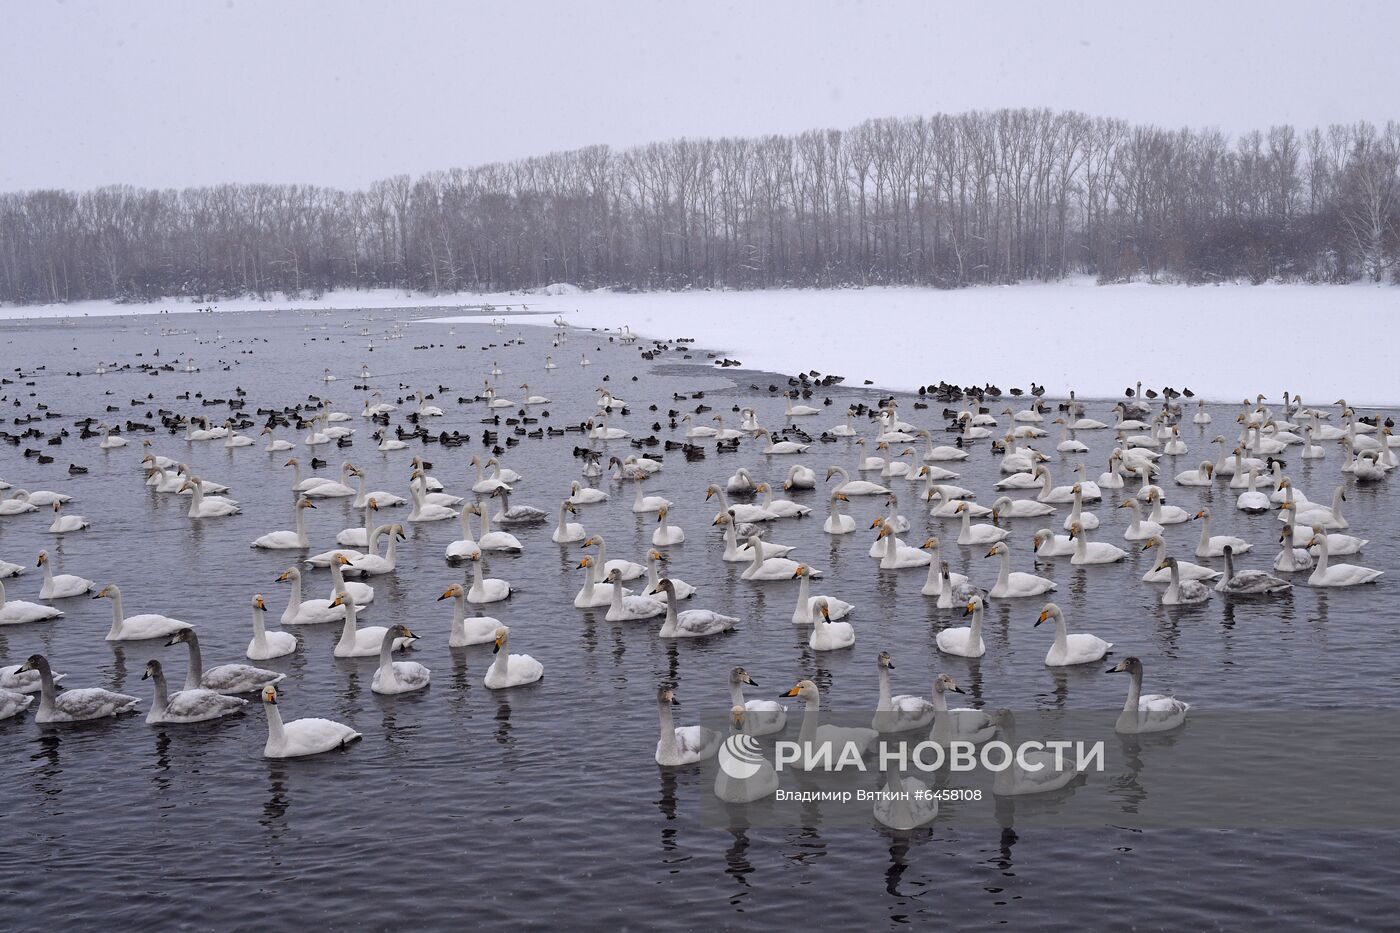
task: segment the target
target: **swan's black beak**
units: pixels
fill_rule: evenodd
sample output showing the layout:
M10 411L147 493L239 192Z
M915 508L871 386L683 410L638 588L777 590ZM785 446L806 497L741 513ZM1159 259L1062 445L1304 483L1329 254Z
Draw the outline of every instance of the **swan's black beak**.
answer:
M963 613L964 617L973 614L973 610L969 607L965 606Z
M961 694L966 695L966 691L959 686L953 686L951 691Z
M676 707L680 707L681 705L680 701L673 696L670 700L670 705Z

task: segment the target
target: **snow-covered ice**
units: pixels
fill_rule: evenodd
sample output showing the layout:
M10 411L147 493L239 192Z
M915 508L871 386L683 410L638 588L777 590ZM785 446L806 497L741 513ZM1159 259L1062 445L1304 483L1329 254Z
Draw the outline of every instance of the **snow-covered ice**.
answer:
M941 381L962 385L993 383L1004 389L1041 382L1053 396L1073 389L1084 398L1118 398L1127 385L1188 387L1207 400L1233 402L1262 393L1277 400L1285 389L1321 405L1343 397L1359 405L1400 404L1400 288L1389 286L1227 285L1194 287L1143 283L1102 286L1081 278L1061 283L941 290L905 288L615 294L600 292L530 300L543 325L561 313L574 326L618 328L625 324L648 338L694 337L698 345L740 360L746 367L789 373L813 369L899 391Z
M491 304L494 316L527 308L531 314L511 317L512 323L547 324L560 315L580 328L630 328L648 338L694 337L698 346L740 360L746 367L788 373L813 369L847 376L847 382L905 391L936 382L1028 387L1032 379L1057 396L1072 388L1085 398L1118 398L1126 385L1189 387L1207 400L1234 402L1261 392L1276 400L1285 388L1321 405L1342 397L1361 405L1400 404L1400 377L1395 374L1400 331L1400 287L1375 285L1317 286L1294 284L1191 286L1139 283L1102 286L1085 277L1056 283L941 290L916 288L618 293L605 290L586 292L562 283L522 293L429 295L388 289L330 292L319 298L273 299L246 298L204 302L166 300L144 305L97 301L50 305L0 307L0 318L49 318L145 314L160 311L330 310L436 308L463 310ZM481 322L480 314L432 319L445 322Z

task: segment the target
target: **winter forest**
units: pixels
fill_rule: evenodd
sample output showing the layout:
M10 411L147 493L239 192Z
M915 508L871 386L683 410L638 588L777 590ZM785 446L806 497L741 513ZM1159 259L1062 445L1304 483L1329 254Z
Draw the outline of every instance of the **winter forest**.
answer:
M213 299L235 295L314 294L334 288L394 287L433 292L516 290L557 282L630 289L821 287L891 284L955 287L1089 274L1107 282L1139 278L1190 282L1292 280L1313 282L1394 281L1400 254L1400 124L1357 124L1302 131L1285 125L1232 138L1216 130L1167 130L1070 112L1021 109L868 121L848 131L812 131L793 136L675 140L618 151L602 145L499 164L388 178L357 191L302 184L232 184L172 191L113 186L80 193L41 189L0 195L0 300L25 303L86 299L149 300L172 295Z

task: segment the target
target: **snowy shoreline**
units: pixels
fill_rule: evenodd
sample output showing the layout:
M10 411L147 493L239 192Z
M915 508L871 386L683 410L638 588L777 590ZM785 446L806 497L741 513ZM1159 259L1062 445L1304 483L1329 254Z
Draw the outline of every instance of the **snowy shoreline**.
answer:
M1028 388L1032 379L1057 397L1072 389L1085 398L1119 398L1125 385L1188 387L1209 401L1236 402L1261 392L1273 399L1286 388L1319 405L1343 397L1364 407L1400 403L1400 382L1389 374L1400 303L1400 287L1368 285L1331 286L1290 284L1191 286L1138 283L1101 286L1082 278L1056 283L944 290L913 288L622 293L554 288L555 294L476 294L422 295L387 289L331 292L318 299L234 299L214 303L167 300L144 305L99 301L57 305L0 307L0 319L51 319L197 312L354 310L471 309L478 313L423 319L422 323L480 323L483 305L517 323L547 326L561 314L573 327L607 329L626 325L646 338L694 337L698 346L740 360L744 367L791 374L812 369L844 375L848 383L904 391L940 381Z

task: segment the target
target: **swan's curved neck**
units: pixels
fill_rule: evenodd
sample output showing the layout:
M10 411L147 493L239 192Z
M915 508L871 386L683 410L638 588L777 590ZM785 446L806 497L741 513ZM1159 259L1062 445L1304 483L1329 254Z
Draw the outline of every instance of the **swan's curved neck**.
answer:
M675 605L675 601L671 590L665 590L666 601L666 611L664 623L659 633L660 637L673 637L678 629L678 617ZM669 715L669 709L666 714Z
M1130 676L1131 678L1126 701L1124 707L1124 712L1137 712L1139 708L1139 704L1142 682L1142 673L1139 671L1133 671Z
M254 634L254 644L260 647L265 647L266 643L266 635L264 615L264 610L254 605L252 612L252 626Z
M979 604L974 609L973 616L970 628L970 639L973 645L980 641L981 637L984 615L984 607Z
M892 709L892 698L889 673L887 667L881 666L879 669L879 699L877 711L888 711Z
M675 727L670 703L663 701L658 703L660 726L660 734L661 752L664 757L672 757L675 752Z
M752 562L749 569L756 574L761 570L765 557L761 542L762 541L755 536L749 539L749 546L753 549Z
M1316 536L1318 539L1318 555L1316 560L1314 573L1324 575L1327 573L1329 559L1327 533L1325 531Z
M595 583L600 583L604 582L606 562L606 545L604 539L600 536L594 536L598 546L598 558L593 567L592 576Z
M168 705L168 689L166 680L162 671L155 671L152 676L154 687L154 693L151 708L151 714L158 717L163 714Z
M339 645L348 647L354 642L357 631L357 613L354 601L342 587L340 591L343 595L345 610L345 616Z
M803 617L809 619L811 618L810 607L810 578L808 574L803 573L800 579L797 606Z
M999 553L1000 563L1000 569L996 586L1000 588L1005 588L1009 582L1009 577L1011 570L1011 564L1008 550L1004 550Z
M1055 618L1056 634L1054 643L1054 647L1063 652L1067 650L1067 629L1062 615L1057 614Z
M944 690L934 689L933 691L932 702L936 713L948 713L948 708L946 695ZM947 717L939 717L941 721Z
M295 507L295 529L298 540L299 547L309 547L309 539L305 525L305 508Z
M381 645L381 649L379 659L379 666L383 676L392 680L394 675L392 663L392 652L395 639L390 630L385 635Z
M283 722L278 706L274 703L263 702L267 718L269 734L268 746L278 748L285 744L285 735Z
M114 638L120 634L124 620L124 615L120 592L115 590L111 595L113 616L113 620L111 628L109 632L109 638Z
M202 654L197 636L191 628L186 634L186 643L188 647L189 659L189 665L184 689L199 689L203 676L202 661Z
M806 699L804 713L799 738L802 745L810 747L815 740L818 726L820 699Z
M1175 563L1170 566L1170 581L1166 596L1174 600L1179 598L1180 584L1180 573L1179 568Z

